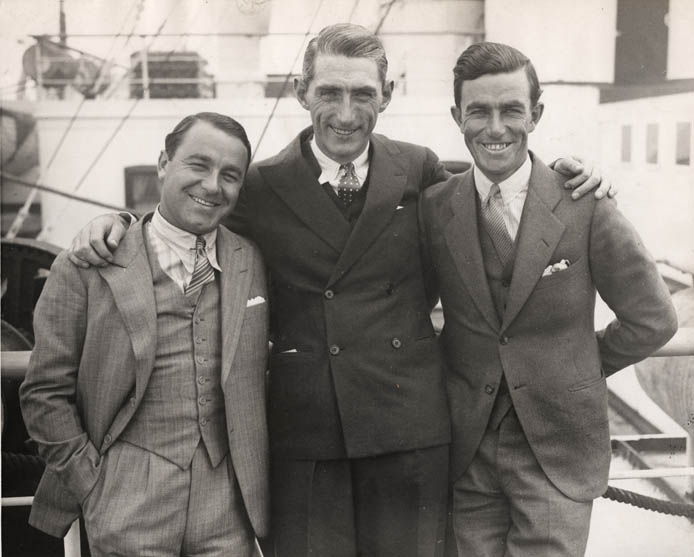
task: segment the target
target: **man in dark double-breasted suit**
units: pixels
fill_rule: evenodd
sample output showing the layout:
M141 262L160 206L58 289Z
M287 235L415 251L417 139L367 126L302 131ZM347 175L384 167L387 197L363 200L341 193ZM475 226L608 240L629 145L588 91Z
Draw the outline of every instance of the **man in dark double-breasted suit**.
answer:
M505 45L483 42L469 47L459 58L455 70L455 105L451 110L475 162L475 168L427 190L421 203L427 249L438 277L445 320L442 338L453 432L451 468L454 501L453 520L459 556L580 556L585 551L593 499L605 492L610 456L605 377L649 355L673 335L678 325L670 297L654 263L632 227L617 210L614 202L585 197L573 203L559 176L527 150L527 138L541 118L540 88L531 62L519 52ZM593 327L596 290L617 316L597 335Z

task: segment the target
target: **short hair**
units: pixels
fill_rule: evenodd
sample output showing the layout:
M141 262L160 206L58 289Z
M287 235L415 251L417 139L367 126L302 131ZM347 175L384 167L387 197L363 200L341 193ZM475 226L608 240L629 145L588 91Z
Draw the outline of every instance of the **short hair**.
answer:
M180 145L189 129L193 127L197 122L205 122L224 132L229 136L238 138L243 144L246 149L248 155L246 165L247 169L251 159L251 147L244 127L236 120L228 116L213 112L201 112L196 114L185 116L165 138L165 150L169 159L173 158L177 149Z
M375 61L377 66L379 77L384 86L386 82L388 63L384 47L380 39L373 33L364 27L356 24L344 23L331 25L322 29L308 44L304 55L302 71L302 80L307 88L315 74L315 60L318 54L337 55L356 58L366 58Z
M518 50L508 45L491 42L479 42L471 45L460 55L453 70L454 78L454 92L455 106L460 108L462 86L464 81L469 81L488 74L510 73L524 68L530 87L530 99L532 108L537 105L542 92L535 69L530 59Z

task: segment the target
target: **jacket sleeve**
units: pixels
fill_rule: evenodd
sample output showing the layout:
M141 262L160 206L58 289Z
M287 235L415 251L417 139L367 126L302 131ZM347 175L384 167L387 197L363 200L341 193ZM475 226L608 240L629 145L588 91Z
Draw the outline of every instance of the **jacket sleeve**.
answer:
M644 246L635 229L617 209L615 200L602 200L596 203L591 224L589 259L592 277L600 295L617 317L605 329L597 333L603 370L609 375L648 356L667 342L677 330L677 316L668 290L659 273L654 260Z
M100 456L84 428L78 407L77 380L86 329L87 299L87 289L79 269L71 264L63 252L55 261L34 313L35 346L32 352L25 380L19 389L22 411L29 434L37 442L40 456L45 460L47 467L58 477L65 488L80 502L89 494L99 475Z

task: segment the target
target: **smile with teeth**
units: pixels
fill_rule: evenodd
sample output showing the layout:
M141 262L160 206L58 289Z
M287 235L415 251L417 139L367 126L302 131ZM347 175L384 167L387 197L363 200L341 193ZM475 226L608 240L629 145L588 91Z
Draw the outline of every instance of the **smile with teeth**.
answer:
M511 145L511 143L484 143L482 144L487 150L492 151L501 151Z
M343 136L348 136L355 132L357 130L351 129L337 128L331 125L331 129L338 135Z
M190 198L197 203L206 207L214 207L218 205L217 203L211 202L201 198L193 195L189 195Z

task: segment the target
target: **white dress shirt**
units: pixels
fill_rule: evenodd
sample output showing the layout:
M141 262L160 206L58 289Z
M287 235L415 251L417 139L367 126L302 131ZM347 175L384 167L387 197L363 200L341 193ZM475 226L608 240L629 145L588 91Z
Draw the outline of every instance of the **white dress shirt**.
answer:
M310 146L315 157L321 169L321 174L318 180L320 184L329 183L337 194L338 184L341 176L340 169L341 164L333 160L321 151L317 144L314 136L310 141ZM369 158L368 156L369 146L368 142L363 152L356 157L352 162L355 168L355 173L361 187L364 183L368 174L369 166Z
M517 234L524 205L527 194L532 165L531 158L527 155L525 161L518 170L508 178L498 183L502 200L501 206L504 222L512 240L515 241ZM476 165L473 170L476 189L483 203L486 201L493 183Z
M194 268L196 252L195 247L196 235L176 227L167 221L161 214L158 206L152 217L151 221L146 224L146 231L160 266L165 273L185 292L185 288L191 280ZM206 242L205 250L209 261L213 268L221 272L222 270L218 263L216 255L216 247L217 229L202 236Z

